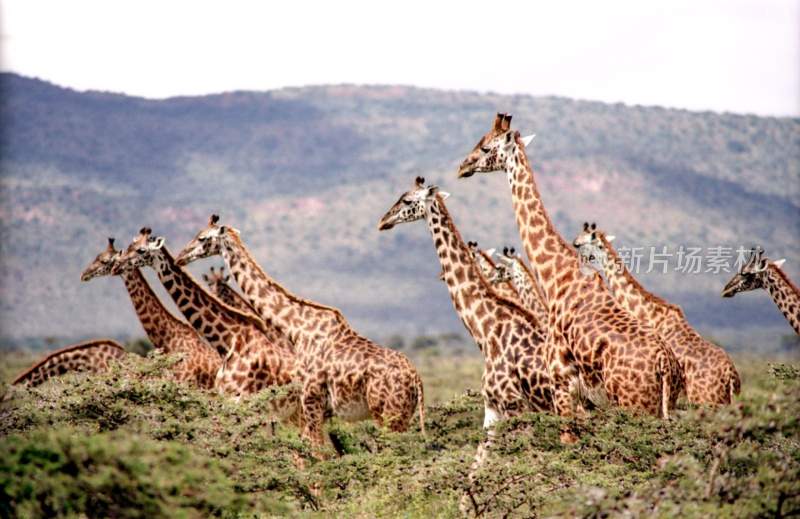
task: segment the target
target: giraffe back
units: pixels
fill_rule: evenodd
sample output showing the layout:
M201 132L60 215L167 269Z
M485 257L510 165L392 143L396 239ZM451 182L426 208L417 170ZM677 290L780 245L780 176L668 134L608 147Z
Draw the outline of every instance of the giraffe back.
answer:
M12 385L25 385L31 387L36 386L53 377L71 372L96 372L108 369L110 360L119 359L128 354L122 345L110 339L100 339L80 343L68 346L48 354L18 376L12 381Z

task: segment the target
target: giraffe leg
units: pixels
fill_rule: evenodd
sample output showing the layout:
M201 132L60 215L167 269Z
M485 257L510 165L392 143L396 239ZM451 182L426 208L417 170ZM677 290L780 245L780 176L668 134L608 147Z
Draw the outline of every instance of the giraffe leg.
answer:
M553 405L555 413L564 418L572 418L576 410L576 404L581 383L579 375L576 369L573 365L563 363L560 359L566 356L558 353L565 350L560 347L551 345L551 350L554 355L550 368L553 387ZM573 444L577 442L578 438L570 424L564 424L561 429L560 440L562 444Z
M484 425L486 432L486 438L479 445L477 449L475 458L470 468L468 475L468 481L469 485L465 492L460 499L459 509L463 515L470 515L472 511L478 516L479 510L479 506L472 492L472 487L477 478L477 472L480 468L484 464L495 441L496 435L495 425L501 416L492 408L485 404Z
M324 414L326 398L326 392L325 385L311 373L306 379L304 383L301 401L302 411L302 419L304 423L303 436L311 442L316 457L322 458L321 448L324 444L322 432L324 419Z

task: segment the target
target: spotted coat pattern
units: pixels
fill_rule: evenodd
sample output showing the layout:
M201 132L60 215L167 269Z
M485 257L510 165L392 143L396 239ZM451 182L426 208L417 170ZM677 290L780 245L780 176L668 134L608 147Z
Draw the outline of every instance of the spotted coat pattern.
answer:
M575 407L576 388L584 384L593 391L604 393L612 404L667 417L682 387L682 378L677 360L662 339L649 327L641 324L619 306L605 287L599 274L587 275L581 272L576 252L556 231L543 206L519 133L510 129L510 115L498 114L492 129L483 137L461 164L458 174L460 179L481 172L505 171L511 188L513 205L523 245L548 303L548 346L557 352L551 367L555 395L554 400L556 411L563 416L569 416Z
M729 404L740 389L740 378L733 362L724 350L706 340L688 323L681 308L654 295L645 289L628 270L604 232L584 226L584 230L577 236L574 242L583 257L594 258L604 270L610 290L622 307L640 321L651 325L659 334L675 355L682 369L685 379L685 389L688 400L692 403L718 405Z
M212 217L207 228L201 231L181 252L180 261L187 262L218 254L222 256L229 271L262 320L278 327L296 345L297 381L301 388L301 404L304 427L303 435L317 446L322 444L322 429L325 418L331 413L347 421L371 418L379 425L398 431L406 431L416 408L419 414L420 427L424 431L424 399L422 381L414 366L405 355L378 345L354 331L339 310L298 297L287 290L265 272L245 246L236 230L230 227L217 225L217 217Z
M121 269L151 266L181 312L194 329L216 350L226 354L214 385L221 393L238 397L254 394L269 386L283 386L292 383L295 367L293 345L284 336L269 328L254 315L243 313L226 305L207 291L186 270L179 266L164 244L164 238L152 237L150 230L145 228L133 241L114 266L112 274ZM290 390L287 395L271 401L273 414L283 420L296 421L298 406L298 393Z
M201 388L210 389L214 387L217 374L222 362L220 355L203 340L192 327L172 315L162 304L139 269L126 269L120 273L128 292L135 311L149 340L156 349L166 354L180 356L179 360L170 367L171 373L175 380L188 383ZM113 239L109 239L108 247L97 256L81 276L82 281L88 281L96 277L110 275L113 267L120 254L114 247Z
M112 361L124 358L127 354L121 344L109 339L99 339L68 346L48 354L14 379L11 385L21 385L32 387L39 385L51 378L71 372L99 372L107 370Z
M800 290L789 278L781 268L783 260L773 262L763 256L763 249L759 249L754 254L750 261L743 265L740 270L727 284L722 293L723 297L732 297L738 293L762 288L766 290L794 330L796 334L800 335Z

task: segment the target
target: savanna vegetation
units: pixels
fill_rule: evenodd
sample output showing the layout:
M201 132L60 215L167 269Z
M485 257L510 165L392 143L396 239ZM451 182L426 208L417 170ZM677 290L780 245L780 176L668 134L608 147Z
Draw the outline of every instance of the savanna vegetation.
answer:
M559 417L542 414L529 414L501 424L498 444L472 486L465 478L481 435L482 407L478 389L482 364L475 354L447 355L429 348L412 353L426 383L427 431L424 437L416 427L401 435L376 428L371 422L330 424L329 433L344 454L321 461L312 459L309 448L290 427L270 424L264 414L269 392L237 404L229 399L176 384L162 376L173 359L152 353L146 358L134 355L106 375L68 375L33 389L2 386L5 399L0 410L0 517L207 517L291 516L300 517L459 517L459 497L466 492L472 513L487 517L652 517L787 517L800 514L800 371L796 358L775 362L749 357L736 358L743 380L742 393L733 405L718 410L694 409L684 403L669 422L610 409L599 410L577 424L582 439L573 447L559 444ZM34 358L18 353L5 353L0 364L0 377L6 382Z

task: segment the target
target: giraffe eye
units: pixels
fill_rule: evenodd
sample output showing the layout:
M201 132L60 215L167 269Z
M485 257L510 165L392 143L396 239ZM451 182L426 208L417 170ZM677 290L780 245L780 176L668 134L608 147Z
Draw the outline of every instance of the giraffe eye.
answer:
M481 152L485 153L489 153L490 152L490 148L485 146L481 146L483 147L480 147Z
M412 200L403 199L402 202L406 205L410 205L412 204Z

